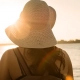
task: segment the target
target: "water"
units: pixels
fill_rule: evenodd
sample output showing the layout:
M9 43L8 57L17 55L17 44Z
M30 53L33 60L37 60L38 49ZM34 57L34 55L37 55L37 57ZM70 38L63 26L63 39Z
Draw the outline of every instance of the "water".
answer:
M70 57L73 67L74 79L75 80L80 80L80 61L79 63L80 59L79 56L80 58L80 43L76 43L78 44L59 44L55 45L57 46L65 50L66 50L66 51ZM2 55L7 49L9 49L17 46L13 45L7 45L5 46L0 46L0 59Z
M77 44L58 44L57 46L65 50L66 50L66 51L70 57L73 67L74 80L80 80L80 61L79 63L80 59L80 43L75 43Z

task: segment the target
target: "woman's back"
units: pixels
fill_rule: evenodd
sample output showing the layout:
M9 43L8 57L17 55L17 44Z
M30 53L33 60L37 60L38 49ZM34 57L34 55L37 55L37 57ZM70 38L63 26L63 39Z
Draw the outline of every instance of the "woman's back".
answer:
M26 48L18 47L19 48L15 48L18 49L26 62L26 63L28 66L33 76L34 75L38 75L36 76L41 75L42 75L47 71L49 75L54 75L55 77L62 78L66 77L68 74L68 66L72 67L71 66L71 65L72 64L68 65L68 61L67 58L70 59L68 58L70 57L66 57L65 53L59 48L55 47L54 47L39 49ZM4 78L4 80L6 80L5 77L6 79L5 75L7 74L8 74L9 79L11 75L12 79L16 79L22 76L23 76L24 72L22 68L21 67L22 64L20 65L18 60L14 52L15 49L10 49L11 50L6 51L2 58L1 67L2 65L1 70L2 73L4 69L4 73L3 73L4 75L0 75L0 77ZM5 66L2 64L5 63ZM8 67L8 71L7 69ZM62 72L61 70L62 68ZM65 76L64 74L65 72Z

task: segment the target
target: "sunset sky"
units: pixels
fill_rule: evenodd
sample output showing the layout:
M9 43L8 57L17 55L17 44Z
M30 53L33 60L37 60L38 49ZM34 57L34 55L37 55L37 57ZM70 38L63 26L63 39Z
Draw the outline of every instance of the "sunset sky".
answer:
M53 29L53 32L57 40L61 40L62 39L67 40L76 39L80 39L80 0L43 0L46 1L48 5L54 7L56 11L57 15L57 17L55 25ZM4 29L5 31L5 28L11 24L12 24L17 20L22 9L25 4L28 0L0 0L0 43L9 43L11 42L6 35Z

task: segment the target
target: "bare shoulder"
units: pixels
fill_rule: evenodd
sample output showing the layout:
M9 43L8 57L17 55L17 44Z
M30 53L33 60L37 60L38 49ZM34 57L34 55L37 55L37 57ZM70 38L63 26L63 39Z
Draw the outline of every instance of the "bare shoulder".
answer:
M57 47L59 50L61 54L64 58L70 59L69 54L67 53L68 52L62 49Z
M16 49L14 48L10 49L9 49L4 52L1 58L1 60L5 59L9 59L10 58L15 56L13 56L14 54L13 49Z
M65 64L65 69L60 71L62 72L61 73L65 75L63 76L69 75L73 76L73 70L72 63L70 58L69 53L68 53L64 50L60 48L58 49L60 49L62 54L64 54Z
M64 54L64 58L68 61L72 61L70 59L69 52L68 54L65 50L61 49L63 54Z

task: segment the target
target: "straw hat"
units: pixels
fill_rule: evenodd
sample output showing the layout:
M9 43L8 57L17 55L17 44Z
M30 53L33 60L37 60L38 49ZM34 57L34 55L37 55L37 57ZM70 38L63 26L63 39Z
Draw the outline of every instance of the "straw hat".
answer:
M49 24L51 28L52 29L55 23L56 19L56 13L55 9L50 6L49 7Z
M8 27L7 27L5 31L10 40L17 45L21 47L30 48L44 48L51 47L55 45L57 44L55 43L57 43L53 33L51 29L51 28L54 24L55 23L55 19L52 19L54 20L53 23L49 20L52 20L50 17L51 13L50 15L51 10L53 12L55 11L52 9L48 9L50 8L44 1L36 0L32 0L28 2L27 2L24 7L20 15L20 17L15 24Z

